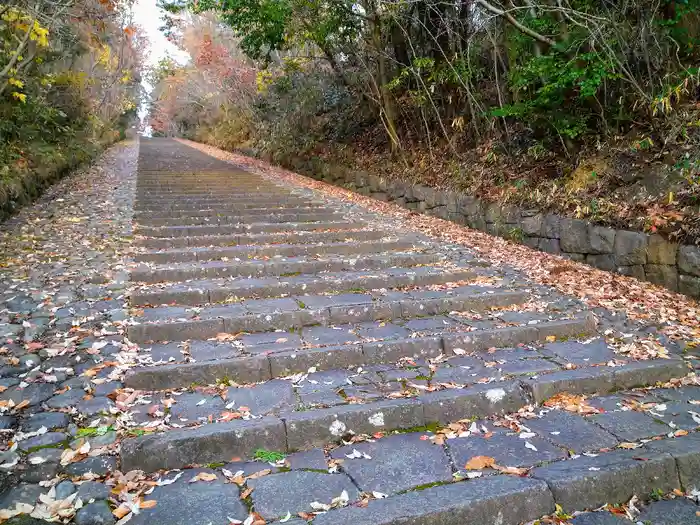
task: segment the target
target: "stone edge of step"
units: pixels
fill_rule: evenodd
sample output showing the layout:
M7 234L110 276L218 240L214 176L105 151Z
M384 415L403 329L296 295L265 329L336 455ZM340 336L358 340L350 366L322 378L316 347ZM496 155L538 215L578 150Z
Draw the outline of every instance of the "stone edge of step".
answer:
M133 368L125 376L125 385L132 388L151 390L185 387L193 383L205 384L212 383L219 377L228 377L234 381L244 383L256 382L305 372L312 367L322 370L345 368L355 366L394 363L405 357L422 358L434 358L443 353L452 354L455 347L467 351L483 351L492 347L512 347L517 345L544 341L550 336L570 337L593 333L595 326L595 317L590 312L584 316L568 320L546 322L531 326L498 328L464 333L452 333L414 338L371 342L360 344L290 350L286 350L275 353L192 363L170 364Z
M214 337L218 333L261 332L276 328L298 328L319 324L326 325L394 319L419 315L440 315L451 311L482 310L491 307L502 307L524 303L529 295L527 291L506 290L490 293L486 292L447 296L440 298L403 299L396 301L378 301L348 305L338 305L312 309L301 309L290 311L273 311L265 313L237 313L212 319L187 320L183 321L165 319L159 322L135 324L129 327L127 333L130 340L138 343L154 340L167 340L172 341L188 339L205 335L214 327L208 337Z
M335 442L348 433L365 434L423 427L429 424L445 425L452 421L474 417L481 418L493 415L514 412L533 402L539 403L543 401L532 380L511 380L506 381L427 393L417 397L338 406L283 414L278 417L266 416L261 419L210 424L191 429L178 429L127 439L122 442L121 452L122 470L141 469L147 471L178 468L197 463L202 464L238 457L249 457L257 449L264 449L291 452L316 448ZM570 372L567 380L558 382L546 392L548 396L564 391L588 394L606 394L629 386L631 381L635 386L648 386L684 375L687 370L681 360L658 360L642 368L634 367L613 369L612 373L603 373L590 377L580 377Z

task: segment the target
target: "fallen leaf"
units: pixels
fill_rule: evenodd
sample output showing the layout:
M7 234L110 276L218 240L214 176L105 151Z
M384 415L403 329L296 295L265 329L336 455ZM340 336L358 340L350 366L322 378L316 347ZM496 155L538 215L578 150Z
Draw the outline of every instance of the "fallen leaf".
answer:
M481 470L485 468L492 468L495 463L495 459L493 457L485 456L475 456L470 459L465 465L465 469L470 470Z
M216 474L212 473L205 472L201 472L199 473L189 480L189 483L191 483L199 481L204 481L208 482L213 481L218 479Z

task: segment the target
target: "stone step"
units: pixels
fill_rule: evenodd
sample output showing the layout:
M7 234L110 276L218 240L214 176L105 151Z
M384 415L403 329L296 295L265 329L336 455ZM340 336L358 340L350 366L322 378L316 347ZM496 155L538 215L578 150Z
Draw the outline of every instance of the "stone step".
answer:
M172 212L148 212L144 211L135 213L133 217L137 220L147 220L177 218L183 216L211 217L231 215L239 215L243 213L246 215L267 215L271 213L293 214L298 213L322 212L328 210L328 208L318 204L298 205L284 205L269 207L252 206L249 202L248 205L225 205L213 207L209 206L202 209L195 209L185 212L178 211Z
M291 201L294 202L309 202L310 199L298 194L285 192L252 190L251 192L243 192L237 193L214 191L211 193L196 193L184 194L180 193L164 194L159 195L151 193L136 196L136 203L141 205L152 204L155 206L164 206L168 205L177 208L191 207L192 204L207 204L211 205L224 204L259 203L270 203Z
M136 389L155 390L186 387L193 383L210 385L223 377L239 383L256 382L306 372L310 369L329 370L350 367L361 367L398 362L404 359L414 360L436 359L442 356L459 356L500 347L514 347L554 338L572 338L592 333L595 324L591 315L567 319L544 320L533 325L476 328L454 324L432 330L411 329L420 325L420 319L401 324L391 323L362 331L366 326L354 327L354 335L350 329L314 328L304 329L301 336L296 332L271 332L247 335L232 335L224 341L192 341L186 344L193 362L176 362L183 359L182 345L178 343L155 344L150 346L150 355L156 366L144 366L131 369L125 379L125 384ZM524 369L527 373L542 369L543 363L527 363L537 367ZM443 326L444 318L429 318L428 322L435 319ZM553 377L565 384L567 378ZM559 388L557 383L547 387L553 389ZM374 333L376 337L359 336ZM599 349L601 354L610 354ZM308 341L319 341L311 345Z
M464 291L458 289L451 293L394 292L390 297L379 297L368 294L342 294L331 296L305 296L276 299L248 300L236 304L198 308L172 307L159 307L140 310L134 320L142 323L129 326L127 334L132 342L162 341L182 341L190 339L207 339L220 333L263 332L274 330L300 329L306 326L320 325L325 326L351 322L366 322L436 315L457 311L482 311L488 308L501 307L526 302L529 296L527 292L517 291L494 291L488 288L467 287Z
M324 272L375 270L397 267L408 267L435 263L441 259L440 254L408 253L398 252L390 255L372 255L358 259L340 258L315 259L291 258L284 260L241 262L212 261L194 265L187 263L175 263L165 266L160 266L141 264L131 271L131 281L145 283L156 283L166 281L185 281L192 279L231 277L275 276L283 277L298 274L306 274Z
M135 210L155 212L164 211L175 211L182 210L187 211L202 208L214 208L219 205L233 207L239 207L244 204L248 204L255 207L274 207L282 205L305 205L314 202L308 199L293 195L288 196L251 196L247 198L206 197L174 199L163 198L146 200L142 199L135 201Z
M218 279L169 284L150 285L137 287L131 291L130 304L137 306L171 304L192 305L199 305L207 303L220 303L248 298L266 298L287 295L319 294L359 292L382 288L391 289L419 285L426 286L469 281L476 276L474 268L446 268L439 266L423 266L412 269L390 269L373 272L341 272L324 274L317 276L301 275L282 278L257 278Z
M148 227L141 227L136 230L137 234L141 236L162 238L183 237L190 236L197 237L215 235L228 235L238 233L265 233L311 231L339 230L348 229L356 229L364 227L366 223L355 220L329 220L318 222L293 222L271 223L263 222L243 224L229 224L182 226Z
M155 428L163 416L148 417L165 398L170 397L173 401L168 411L169 423L175 426L158 433L122 442L122 468L147 470L180 468L186 465L228 461L231 457L250 458L256 450L263 449L287 453L337 445L351 435L371 435L405 429L415 429L446 425L459 420L473 420L514 412L538 400L537 382L562 372L544 372L537 376L494 374L494 380L487 383L435 383L422 379L382 382L382 370L334 370L327 372L313 371L283 380L275 379L255 385L220 387L217 394L210 387L194 388L178 395L154 392L152 405L136 405L133 414L136 428ZM583 428L561 426L555 430L570 436L552 437L547 426L533 426L534 434L527 441L537 449L531 454L522 438L506 439L507 429L494 428L481 448L472 449L469 441L461 454L458 469L474 456L504 457L510 455L512 443L519 443L520 454L513 454L505 466L530 467L566 458L585 439L596 441L588 446L603 448L628 440L630 424L611 413L579 420L579 425L595 431L598 425L598 436L583 434ZM678 373L679 361L656 360L646 364L643 376L638 379L639 362L620 365L608 372L599 367L588 367L584 372L598 377L598 386L592 389L590 380L575 378L569 380L573 390L605 393L617 388L626 388L632 378L636 384L649 385L666 380ZM652 415L637 413L634 418L641 439L673 433L672 426L656 423ZM221 421L227 412L245 413L252 419L227 422ZM438 365L436 373L452 368ZM567 438L577 444L566 443Z
M527 449L518 434L482 421L484 429L467 430L460 435L448 432L443 444L435 444L436 435L428 430L377 434L375 439L329 448L316 448L301 452L276 450L279 463L268 463L264 455L249 460L227 461L221 466L196 467L162 476L163 482L144 497L155 504L144 505L139 514L130 520L135 525L207 522L244 521L252 511L266 522L302 524L307 521L288 517L300 515L312 517L315 525L434 525L554 523L577 525L632 525L632 521L619 517L620 511L634 497L634 522L653 525L689 525L698 523L699 506L689 498L679 496L658 499L660 495L689 491L700 484L700 434L676 437L661 436L636 450L614 449L620 439L591 421L593 416L570 414L556 408L539 418L519 421L546 427L549 421L563 421L567 427L549 426L557 435L538 430L527 442L537 450ZM494 468L466 470L466 462L475 457L492 457L499 468L508 467L522 474L505 474ZM328 505L343 492L348 500L324 512L311 503ZM216 478L212 481L191 483L202 471ZM588 452L569 459L569 444L573 444L576 452ZM238 472L240 487L226 478ZM241 493L247 494L248 508L240 502ZM453 422L454 428L465 428L464 422ZM207 439L200 444L210 451ZM582 442L591 448L579 448Z
M359 242L347 242L299 245L293 244L260 245L211 248L191 248L184 250L152 251L135 255L133 259L137 262L167 263L180 262L205 261L227 259L243 260L256 259L266 259L276 257L296 257L300 256L332 254L341 255L355 255L407 250L417 248L417 243L407 239L401 240L390 240Z
M165 238L153 238L137 237L135 241L137 245L149 249L160 249L196 247L231 246L282 244L311 244L321 242L336 242L354 240L377 240L393 235L389 232L380 230L369 230L361 229L339 229L335 231L308 231L301 233L290 231L271 233L236 235L211 235Z
M201 225L214 225L221 224L225 225L238 224L283 223L315 222L341 220L345 217L341 212L328 211L301 213L276 213L271 209L266 215L233 214L229 215L222 214L215 216L182 215L178 217L158 219L142 219L136 220L139 229L145 227L176 226L181 227Z

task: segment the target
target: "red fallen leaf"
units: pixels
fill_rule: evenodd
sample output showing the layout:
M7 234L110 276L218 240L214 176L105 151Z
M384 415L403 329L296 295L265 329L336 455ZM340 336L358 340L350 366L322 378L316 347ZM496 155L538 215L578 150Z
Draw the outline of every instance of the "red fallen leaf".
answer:
M302 518L302 519L306 521L309 521L313 520L316 516L315 514L301 511L303 512L298 512L298 516Z
M430 437L426 435L422 435L419 439L425 441L425 440L429 440L430 438Z
M372 435L376 439L380 439L384 437L384 433L380 432L378 432Z
M46 346L42 343L38 342L31 342L25 345L25 349L30 352L33 352L41 349L45 347Z

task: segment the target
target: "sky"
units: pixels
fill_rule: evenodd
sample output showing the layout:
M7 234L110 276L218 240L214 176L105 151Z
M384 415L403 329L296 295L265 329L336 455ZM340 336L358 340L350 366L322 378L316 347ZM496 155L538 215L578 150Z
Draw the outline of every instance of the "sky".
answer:
M134 6L135 23L144 29L148 37L150 44L148 63L150 65L156 64L160 59L168 55L179 61L187 61L187 55L182 52L173 44L169 42L159 28L163 24L162 15L163 11L156 5L157 0L137 0Z
M189 58L187 54L180 50L173 44L167 40L165 36L158 28L163 25L162 16L163 12L156 4L157 0L137 0L133 8L135 23L144 29L149 41L149 48L147 58L147 65L156 65L160 59L169 56L181 63L185 63ZM150 93L153 87L146 81L146 75L142 75L142 84L145 90ZM139 116L143 121L147 112L147 105L143 104L139 109Z

